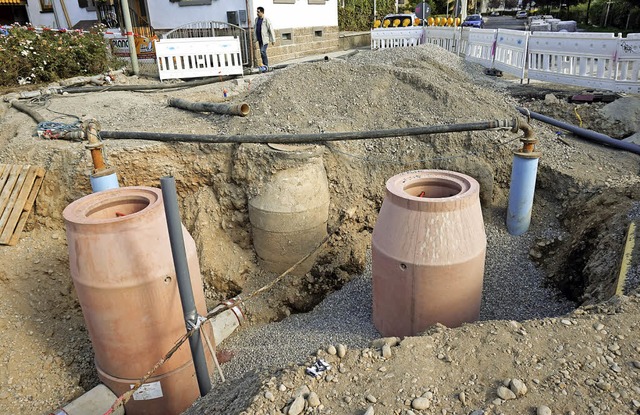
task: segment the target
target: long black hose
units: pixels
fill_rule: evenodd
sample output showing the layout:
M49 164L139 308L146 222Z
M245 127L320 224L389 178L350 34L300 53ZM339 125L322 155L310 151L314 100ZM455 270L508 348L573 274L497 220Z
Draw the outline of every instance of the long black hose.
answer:
M347 140L354 140L411 136L470 131L476 131L492 129L513 129L517 120L497 120L460 124L440 125L399 129L379 130L355 132L345 132L302 134L243 135L202 135L144 132L100 131L100 137L104 139L132 139L171 142L224 143L308 143Z
M516 107L523 114L535 119L569 131L581 137L598 143L603 144L619 149L625 150L640 155L640 146L636 144L615 139L606 135L590 130L586 129L548 117L538 113L530 111L526 108Z
M120 91L158 90L177 88L187 88L211 84L236 78L238 76L221 76L213 78L208 78L200 80L179 83L167 84L133 85L113 85L82 87L69 87L60 89L60 93L76 93L95 92Z

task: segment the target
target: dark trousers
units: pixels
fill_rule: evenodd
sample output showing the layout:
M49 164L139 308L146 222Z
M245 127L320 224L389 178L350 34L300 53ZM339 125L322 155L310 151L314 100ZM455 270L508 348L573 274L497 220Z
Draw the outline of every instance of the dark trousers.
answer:
M268 43L264 43L266 44L260 44L260 53L263 65L268 67L268 62L267 51Z

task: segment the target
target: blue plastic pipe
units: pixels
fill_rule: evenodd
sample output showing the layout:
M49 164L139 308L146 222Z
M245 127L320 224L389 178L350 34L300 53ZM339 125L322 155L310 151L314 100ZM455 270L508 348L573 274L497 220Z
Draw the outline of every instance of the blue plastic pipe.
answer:
M116 172L105 176L99 176L97 177L93 175L90 176L90 181L93 192L96 193L105 190L114 189L119 187L118 181Z
M524 153L515 153L513 161L506 222L508 232L512 235L521 235L527 232L530 224L535 188L539 155L528 154Z

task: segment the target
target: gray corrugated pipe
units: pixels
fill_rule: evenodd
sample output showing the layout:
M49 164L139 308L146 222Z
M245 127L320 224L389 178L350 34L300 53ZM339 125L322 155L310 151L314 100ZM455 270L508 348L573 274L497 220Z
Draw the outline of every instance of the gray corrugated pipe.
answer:
M640 155L640 146L636 144L615 139L606 135L590 130L586 129L545 116L528 110L528 109L520 107L515 107L524 115L532 118L569 131L583 138L613 147L615 148L625 150Z

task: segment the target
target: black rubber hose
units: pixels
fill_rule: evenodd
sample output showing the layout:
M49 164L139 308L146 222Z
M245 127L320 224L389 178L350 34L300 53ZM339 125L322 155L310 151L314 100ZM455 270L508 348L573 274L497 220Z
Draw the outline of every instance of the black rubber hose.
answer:
M201 135L146 132L100 131L100 137L104 139L132 139L171 142L225 143L308 143L332 141L384 138L470 131L478 131L498 128L505 129L513 128L515 120L494 120L472 123L429 126L398 129L365 131L359 132L345 132L302 134L243 135L234 135L230 136L220 135Z
M60 93L75 93L96 92L119 91L157 90L177 88L188 88L216 83L236 78L238 76L218 76L220 77L210 78L194 81L185 82L173 84L165 84L139 85L114 85L82 87L75 87L61 88Z
M636 144L615 139L609 136L590 130L586 129L545 116L541 114L530 111L528 109L520 107L516 107L521 113L532 118L569 131L581 137L598 143L603 144L619 149L625 150L640 155L640 146Z

